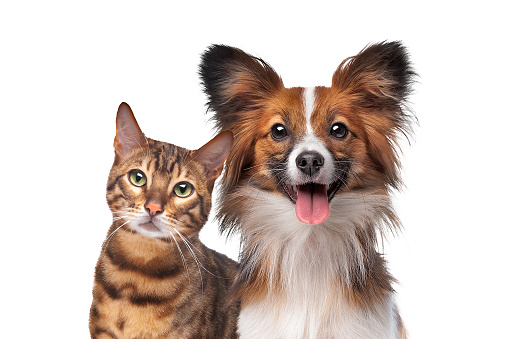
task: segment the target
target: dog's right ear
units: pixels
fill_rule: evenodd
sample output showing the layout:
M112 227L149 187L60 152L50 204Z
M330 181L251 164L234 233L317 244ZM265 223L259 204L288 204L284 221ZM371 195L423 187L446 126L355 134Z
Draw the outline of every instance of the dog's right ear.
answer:
M253 141L252 130L260 114L259 110L263 108L264 103L269 96L276 91L283 88L283 82L277 73L264 61L248 54L239 49L223 45L212 45L203 53L199 72L205 92L208 96L208 107L215 112L214 119L217 127L220 131L231 130L236 138L225 166L222 189L227 192L237 184L243 169L251 163L254 152L252 150Z
M283 82L277 73L264 61L248 54L237 48L223 45L212 45L203 53L199 72L205 92L208 96L210 108L216 113L215 119L219 128L223 130L235 128L235 122L242 117L242 112L259 109L261 99L277 89L283 87Z

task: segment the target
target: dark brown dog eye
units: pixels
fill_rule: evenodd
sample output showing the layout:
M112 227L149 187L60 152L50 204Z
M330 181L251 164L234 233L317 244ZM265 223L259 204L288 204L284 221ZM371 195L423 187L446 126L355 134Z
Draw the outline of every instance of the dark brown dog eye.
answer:
M348 132L348 130L345 124L341 123L334 123L331 128L330 132L331 133L329 134L338 139L343 139L347 136Z
M284 125L282 124L276 124L272 127L271 132L271 134L272 138L276 140L280 140L284 138L288 135L287 131Z

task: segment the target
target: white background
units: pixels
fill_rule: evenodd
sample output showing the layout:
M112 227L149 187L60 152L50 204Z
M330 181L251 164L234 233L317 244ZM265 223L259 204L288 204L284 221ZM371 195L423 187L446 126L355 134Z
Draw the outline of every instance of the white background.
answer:
M400 308L412 338L509 338L507 331L509 278L507 274L508 200L508 47L507 11L500 2L440 1L405 2L377 1L322 2L316 1L282 3L274 1L189 2L93 1L4 1L0 6L0 124L1 128L0 309L0 338L86 338L94 267L111 218L105 199L106 178L113 159L116 108L123 100L130 104L145 135L195 150L214 136L197 73L201 53L213 42L239 47L266 60L281 74L286 86L330 85L332 74L342 60L360 51L367 43L401 39L408 48L420 79L411 100L420 122L411 145L405 145L403 161L406 189L396 195L396 205L406 230L383 244L391 270L401 283L397 288ZM237 238L228 242L217 234L217 224L207 224L200 237L211 247L236 258L239 247Z

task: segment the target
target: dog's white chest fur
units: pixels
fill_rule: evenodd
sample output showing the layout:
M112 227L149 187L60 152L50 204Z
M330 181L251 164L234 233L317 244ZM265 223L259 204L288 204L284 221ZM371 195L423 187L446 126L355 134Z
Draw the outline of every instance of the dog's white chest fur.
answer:
M334 338L370 339L397 338L397 323L394 316L392 299L388 301L378 312L364 312L360 310L356 310L342 303L337 299L302 300L302 296L294 296L294 299L281 304L277 301L266 299L259 303L243 308L239 317L238 330L241 338L286 338L290 339L309 338L329 339ZM308 298L317 297L314 292Z
M355 194L340 195L334 200L328 224L310 226L303 224L296 219L292 204L287 199L249 188L245 188L241 194L248 194L252 200L252 206L243 218L243 231L249 243L257 241L257 249L252 257L253 263L263 261L267 263L269 286L275 286L274 281L279 278L280 293L269 293L265 298L242 307L238 325L241 338L377 338L397 338L397 314L392 297L368 309L362 309L345 302L338 278L343 282L349 281L349 265L356 262L361 265L362 253L356 249L355 229L352 225L379 218L379 207L389 202L387 197L379 196L362 196Z

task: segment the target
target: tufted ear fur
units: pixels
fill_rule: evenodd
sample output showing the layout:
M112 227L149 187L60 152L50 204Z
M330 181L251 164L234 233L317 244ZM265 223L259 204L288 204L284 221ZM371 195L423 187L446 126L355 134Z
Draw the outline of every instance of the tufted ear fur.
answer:
M134 149L140 147L146 147L148 144L147 140L140 128L129 105L124 102L120 104L117 112L116 125L116 135L114 141L115 155L115 162L119 161L132 151Z
M332 81L332 86L342 91L346 91L352 95L356 95L359 103L368 108L375 108L387 110L393 110L396 114L400 109L402 104L411 92L411 86L415 74L410 64L406 50L402 44L397 42L384 42L370 45L365 48L357 55L344 60L335 72Z
M367 46L358 54L343 61L334 73L332 80L332 88L337 90L350 99L352 105L358 108L359 117L363 120L368 137L370 152L376 162L391 186L398 187L400 181L398 172L399 162L394 146L398 143L396 139L398 132L408 136L412 131L413 116L407 113L406 100L411 92L416 74L412 69L406 49L401 43L397 42L383 42Z
M225 170L229 179L224 186L225 191L231 188L238 180L242 168L248 165L253 155L250 151L253 142L252 133L252 127L257 120L258 116L256 111L260 109L265 101L276 91L284 87L281 78L266 62L250 55L237 48L221 45L213 45L203 54L199 71L204 89L208 97L208 107L215 112L214 119L219 130L231 130L235 136L235 142L232 149L232 156L228 159Z
M200 68L200 74L203 86L209 100L209 106L217 113L216 118L217 123L222 127L241 117L242 112L258 108L260 100L275 90L284 86L278 74L264 61L248 54L237 48L223 45L213 45L203 53Z

